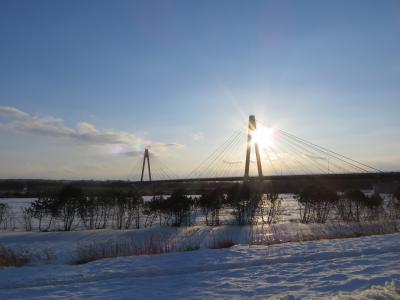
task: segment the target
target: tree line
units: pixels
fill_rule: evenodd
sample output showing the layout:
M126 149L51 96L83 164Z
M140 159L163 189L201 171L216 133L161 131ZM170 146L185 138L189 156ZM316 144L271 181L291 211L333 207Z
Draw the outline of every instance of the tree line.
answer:
M176 189L169 196L157 195L146 201L137 191L112 189L90 194L85 193L79 186L70 184L63 186L60 190L43 193L28 207L22 209L21 213L24 226L27 231L33 230L35 224L40 231L58 230L69 231L81 227L88 229L103 229L108 228L123 229L147 227L156 225L165 226L188 226L195 225L200 214L208 226L217 226L227 221L221 219L222 214L232 214L231 223L241 225L273 224L280 221L283 213L282 198L275 192L264 193L255 187L244 184L235 184L228 188L217 188L209 190L205 190L197 196L189 196L184 189ZM378 220L384 218L400 219L400 188L386 201L377 193L367 196L359 190L352 190L340 193L327 188L313 185L305 188L295 196L299 205L299 221L303 223L324 223L330 220L337 220L345 222L360 222ZM9 217L11 209L7 204L0 204L0 225L12 224Z
M365 195L361 190L352 190L340 193L336 192L324 187L309 186L297 195L297 199L300 207L300 221L303 223L324 223L330 218L346 222L357 222L378 220L384 217L395 219L400 218L400 188L392 195L386 203L379 193L374 193L369 196Z

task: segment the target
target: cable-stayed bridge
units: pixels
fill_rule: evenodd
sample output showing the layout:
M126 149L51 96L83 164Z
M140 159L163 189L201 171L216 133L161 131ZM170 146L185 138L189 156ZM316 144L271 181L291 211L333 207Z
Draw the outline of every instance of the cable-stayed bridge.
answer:
M135 184L148 185L149 183L156 184L186 183L235 182L245 181L290 183L302 181L317 180L331 183L336 182L362 181L371 184L385 182L398 182L400 178L400 173L394 172L383 172L375 167L346 156L316 144L283 130L267 126L262 122L256 120L255 116L250 116L248 127L234 132L218 147L206 157L192 170L184 176L174 175L173 168L148 149L144 151L143 157L137 160L137 164L133 170L133 174L130 178Z

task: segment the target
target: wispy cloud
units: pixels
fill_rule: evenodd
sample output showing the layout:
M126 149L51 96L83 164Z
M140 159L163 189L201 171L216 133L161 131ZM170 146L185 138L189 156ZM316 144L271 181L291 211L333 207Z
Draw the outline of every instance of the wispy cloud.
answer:
M61 138L67 138L74 141L90 145L118 145L121 154L132 154L138 152L144 147L149 147L159 152L172 148L178 148L184 145L177 143L166 143L148 140L137 136L131 133L111 130L99 130L93 124L86 122L78 122L74 128L68 127L63 119L50 116L35 116L14 107L0 106L0 128L19 132L23 132L31 134L56 137Z
M0 107L0 117L6 120L5 123L0 123L3 128L12 129L23 132L27 132L37 134L49 135L66 136L72 136L76 132L72 129L67 127L62 119L53 117L42 117L32 116L25 112L13 107Z

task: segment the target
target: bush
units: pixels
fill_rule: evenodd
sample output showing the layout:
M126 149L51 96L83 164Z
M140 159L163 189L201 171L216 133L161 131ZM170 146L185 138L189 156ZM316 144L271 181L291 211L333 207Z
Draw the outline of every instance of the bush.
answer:
M31 207L24 207L26 208L21 208L21 213L23 220L24 224L23 222L26 231L32 231L32 227L33 211Z
M38 197L39 198L32 203L31 202L30 210L31 208L33 218L37 219L38 221L38 226L40 231L46 231L50 229L51 225L53 219L52 210L54 199L55 197L51 195L46 194L42 194ZM48 222L45 227L43 224L46 219L48 219Z
M366 212L366 208L369 200L367 196L362 192L358 190L352 190L344 193L340 199L337 206L338 214L341 220L348 222L360 222L365 216Z
M77 215L79 206L84 202L85 198L82 190L80 187L72 185L65 185L60 191L57 196L52 203L50 208L53 216L58 217L63 223L63 227L64 231L70 231L75 218Z
M220 220L219 218L220 210L223 206L226 200L225 195L221 189L217 188L210 191L203 192L200 197L198 201L198 205L202 210L205 216L206 220L206 225L216 226L220 225Z
M168 216L167 211L166 202L163 196L154 196L152 200L144 203L142 213L146 216L145 223L145 227L149 226L151 227L152 226L155 219L158 218L160 226L167 223L169 219Z
M396 191L393 194L388 204L389 216L393 219L399 219L400 217L400 187L398 187Z
M262 223L265 224L273 224L278 223L280 219L282 214L282 210L281 203L282 205L282 200L277 193L271 192L272 193L267 193L262 199L261 203L259 207L259 211L261 216Z
M9 228L14 229L15 227L15 217L9 205L5 203L0 203L0 227L1 225L3 229L7 229Z
M336 192L324 187L314 186L308 186L296 197L300 205L300 218L302 223L308 223L312 222L321 223L325 223L329 216L330 211L338 201L338 196Z
M172 193L167 199L162 196L154 196L152 200L148 202L144 203L143 214L146 215L146 220L145 222L146 226L151 226L154 220L158 217L160 225L169 225L176 226L187 225L191 225L191 214L194 203L194 200L186 195L186 190L182 189L175 189Z
M109 210L103 210L108 206L105 201L101 201L105 198L96 196L88 196L83 198L78 208L78 213L79 217L86 229L96 229L103 228L106 226L109 214L105 212Z
M368 212L368 217L367 215L368 220L378 220L384 212L383 203L384 202L382 197L381 197L379 193L375 193L371 195L366 204L366 205Z
M169 198L165 200L165 210L170 213L173 217L173 226L180 226L184 224L191 225L190 215L193 202L193 199L187 196L185 189L178 189L173 192Z
M141 211L143 206L143 199L137 192L131 191L127 191L107 190L99 192L95 195L85 195L79 186L71 185L66 185L57 194L42 194L36 201L32 203L30 209L22 211L26 225L28 229L31 216L38 220L39 226L39 230L44 231L50 230L53 219L61 220L63 231L71 231L78 217L86 229L95 229L106 228L111 219L116 229L127 229L132 227L139 228ZM47 220L46 226L41 225Z
M115 225L117 229L126 229L130 228L133 223L136 228L140 228L140 213L143 202L143 198L139 194L135 192L121 193L123 192L112 191L112 198L113 214Z
M234 210L233 214L235 215L236 221L238 225L248 225L254 222L255 215L260 202L262 197L261 193L256 190L248 185L249 184L236 184L232 186L227 195L227 202Z

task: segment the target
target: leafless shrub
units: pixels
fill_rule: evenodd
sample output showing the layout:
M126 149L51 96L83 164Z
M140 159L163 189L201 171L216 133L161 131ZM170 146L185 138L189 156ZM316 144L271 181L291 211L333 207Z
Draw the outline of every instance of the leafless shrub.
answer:
M0 224L3 224L5 221L7 217L7 213L9 209L9 208L8 204L2 203L0 203Z
M120 193L114 191L112 196L113 210L114 222L114 226L118 229L129 229L133 223L135 228L140 228L140 214L141 208L143 204L143 198L139 194L135 192L131 192L126 194Z
M34 219L36 219L38 223L38 227L39 231L48 231L51 227L54 218L53 217L51 212L52 210L53 203L54 197L51 195L43 194L38 197L38 199L31 203L30 209L32 210L32 214Z
M278 223L282 215L283 210L282 207L282 200L277 193L269 193L265 195L264 196L260 202L259 209L259 213L261 217L262 224L274 224Z
M300 218L302 223L325 223L328 219L331 209L334 207L338 200L338 196L336 192L325 187L311 185L305 188L298 194L297 199L299 203L300 207Z
M222 189L217 188L210 191L203 191L200 197L197 202L198 205L201 209L205 217L207 226L216 226L220 225L220 210L222 209L223 205L226 201L226 197L222 190Z
M29 207L30 208L21 208L21 213L24 227L26 231L32 231L32 230L33 210Z
M394 219L400 219L400 188L393 194L392 194L387 205L388 214L389 218Z
M261 201L262 195L258 190L246 184L234 184L228 191L226 199L227 203L233 210L233 214L235 217L237 225L249 225L254 224L255 218L256 213Z
M16 228L15 219L15 214L11 209L9 205L5 203L0 203L0 224L3 230L11 229L15 229Z

